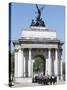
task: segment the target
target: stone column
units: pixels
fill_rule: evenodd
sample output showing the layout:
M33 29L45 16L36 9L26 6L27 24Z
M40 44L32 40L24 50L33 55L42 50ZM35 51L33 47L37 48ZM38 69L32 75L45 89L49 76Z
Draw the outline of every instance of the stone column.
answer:
M25 56L24 59L24 78L26 75L25 70L26 66L25 61Z
M46 59L46 67L45 74L47 77L48 73L48 59Z
M28 76L31 77L32 77L32 65L31 54L31 49L29 49L29 55L28 66Z
M33 68L34 58L32 61L32 77L34 77Z
M56 50L52 49L51 58L52 59L51 62L52 60L51 65L52 63L51 68L52 72L51 70L53 76L54 74L54 63L55 55L55 51Z
M62 69L62 62L63 64L62 59L62 49L59 49L59 71L60 79L63 80Z
M19 48L18 55L18 77L23 77L24 71L24 64L23 53L23 48L22 50L20 49Z
M51 70L52 72L51 68L51 64L52 66L51 61L51 49L49 49L48 52L48 75L51 76Z
M59 61L58 63L58 49L55 49L55 56L54 67L54 72L56 77L57 75L57 81L59 79L58 76L58 69L59 71L58 65Z
M15 73L14 77L18 77L18 50L15 50L14 54L15 58L15 67L14 71Z
M61 59L61 68L60 66L61 72L61 80L63 80L63 75L62 71L63 67L62 69L62 63L63 63Z

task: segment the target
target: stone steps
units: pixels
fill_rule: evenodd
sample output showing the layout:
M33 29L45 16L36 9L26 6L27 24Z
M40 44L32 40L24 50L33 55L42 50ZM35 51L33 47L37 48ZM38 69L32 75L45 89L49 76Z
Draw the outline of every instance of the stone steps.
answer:
M32 83L32 78L15 78L15 83Z

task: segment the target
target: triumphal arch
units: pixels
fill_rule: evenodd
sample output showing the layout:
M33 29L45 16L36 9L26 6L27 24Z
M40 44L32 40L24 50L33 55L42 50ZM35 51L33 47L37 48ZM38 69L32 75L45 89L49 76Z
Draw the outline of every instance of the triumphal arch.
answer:
M62 79L62 58L61 60L62 52L62 48L63 42L62 42L59 40L58 39L56 33L56 31L53 31L47 28L44 22L41 17L41 9L37 6L39 5L36 5L38 16L37 14L36 20L32 20L32 22L29 28L24 28L26 29L22 30L21 36L22 37L17 40L14 40L13 43L15 49L14 51L15 61L15 65L14 74L15 82L32 82L33 74L33 63L35 59L35 57L39 57L43 59L44 62L43 69L44 67L43 71L43 75L45 76L49 75L50 76L54 75L57 76L58 81L60 79ZM43 7L42 8L43 10Z

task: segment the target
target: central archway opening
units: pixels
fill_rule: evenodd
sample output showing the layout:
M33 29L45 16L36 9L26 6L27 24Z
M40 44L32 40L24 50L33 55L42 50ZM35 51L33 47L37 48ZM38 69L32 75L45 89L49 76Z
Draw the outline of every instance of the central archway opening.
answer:
M44 57L40 55L38 55L34 57L33 66L33 76L35 77L36 74L37 76L40 75L44 75L45 76L46 63L46 61Z

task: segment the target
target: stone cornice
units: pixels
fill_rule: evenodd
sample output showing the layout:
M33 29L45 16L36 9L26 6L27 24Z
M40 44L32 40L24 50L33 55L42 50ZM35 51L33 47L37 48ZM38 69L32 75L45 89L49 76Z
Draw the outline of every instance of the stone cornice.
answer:
M14 40L13 43L14 47L15 45L28 44L32 44L30 43L35 44L54 44L63 45L65 43L57 39L52 39L54 40L50 39L43 39L45 38L41 39L37 38L31 39L27 39L21 38L23 39Z

